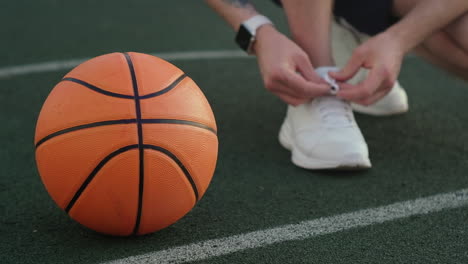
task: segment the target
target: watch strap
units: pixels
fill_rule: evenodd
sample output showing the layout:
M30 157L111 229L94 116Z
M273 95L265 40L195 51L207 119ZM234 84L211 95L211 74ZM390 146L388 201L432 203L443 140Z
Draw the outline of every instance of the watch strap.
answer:
M256 39L256 35L257 29L263 25L268 24L273 24L267 17L260 15L256 15L244 21L240 26L235 39L238 45L249 54L252 54L252 46Z
M256 34L256 32L259 27L266 24L274 24L268 18L262 15L256 15L252 17L243 22L242 24L254 37Z

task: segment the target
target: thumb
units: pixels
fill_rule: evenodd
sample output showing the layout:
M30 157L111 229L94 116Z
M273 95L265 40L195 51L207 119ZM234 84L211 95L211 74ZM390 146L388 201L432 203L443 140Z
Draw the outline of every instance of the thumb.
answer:
M336 72L330 72L329 75L334 79L341 82L344 82L352 78L360 69L363 63L364 59L361 57L357 55L353 54L353 55L346 65L340 71Z
M303 77L305 79L308 81L316 83L320 83L327 84L323 80L315 71L312 64L311 63L307 56L299 58L296 61L296 67L297 67L296 71L298 71Z

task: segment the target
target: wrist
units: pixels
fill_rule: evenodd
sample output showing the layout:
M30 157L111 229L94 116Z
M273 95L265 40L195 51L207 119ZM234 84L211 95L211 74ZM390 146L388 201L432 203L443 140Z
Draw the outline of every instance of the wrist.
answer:
M395 46L404 54L412 50L417 44L417 42L413 40L411 33L404 29L397 26L393 26L383 33L382 34L387 40Z
M271 24L264 24L257 29L256 34L255 40L252 46L252 50L253 54L256 54L259 48L262 44L260 44L266 41L268 42L272 35L278 33L275 27Z

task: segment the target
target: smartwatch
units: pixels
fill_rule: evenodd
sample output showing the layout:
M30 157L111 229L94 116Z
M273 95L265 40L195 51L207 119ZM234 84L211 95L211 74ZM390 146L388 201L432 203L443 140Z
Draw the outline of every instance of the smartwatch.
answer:
M255 15L242 23L239 28L239 29L235 38L236 43L240 46L240 48L247 52L248 54L252 54L252 50L253 44L256 39L256 32L259 27L266 24L273 24L267 17L260 15Z

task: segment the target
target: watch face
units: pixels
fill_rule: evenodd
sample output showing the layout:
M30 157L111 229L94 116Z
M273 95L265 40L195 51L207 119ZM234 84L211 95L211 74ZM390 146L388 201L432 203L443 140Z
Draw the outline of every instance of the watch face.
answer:
M252 35L247 29L245 26L241 25L237 34L235 40L238 44L243 50L248 51L252 40Z

